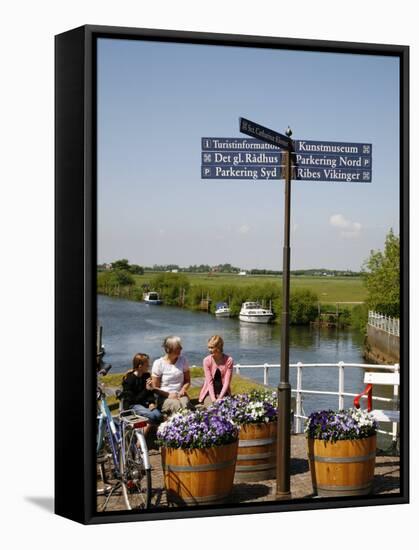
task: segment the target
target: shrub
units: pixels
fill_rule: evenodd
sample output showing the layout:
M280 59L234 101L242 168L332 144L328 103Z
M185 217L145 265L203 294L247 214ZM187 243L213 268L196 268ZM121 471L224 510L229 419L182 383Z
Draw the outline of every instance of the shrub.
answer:
M364 333L365 334L368 321L368 307L365 303L360 305L356 305L351 312L350 323L352 327Z
M176 273L161 273L153 278L151 281L151 286L159 292L160 296L166 305L178 305L182 292L187 292L190 286L187 276Z
M318 311L317 302L318 304L318 298L316 294L310 290L306 289L299 289L292 292L290 296L290 324L306 324L316 319Z

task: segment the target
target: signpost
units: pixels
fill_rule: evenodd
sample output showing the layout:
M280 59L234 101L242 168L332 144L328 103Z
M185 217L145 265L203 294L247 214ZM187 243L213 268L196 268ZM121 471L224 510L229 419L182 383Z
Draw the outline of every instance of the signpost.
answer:
M284 135L244 118L240 118L240 131L254 139L238 138L202 138L201 171L201 179L241 179L260 180L285 179L283 266L283 292L281 326L281 358L280 381L278 387L277 479L276 495L278 499L289 499L291 495L290 488L291 410L291 387L289 381L289 297L290 275L290 226L291 180L371 183L372 177L372 145L365 143L326 142L303 140L291 140L292 131L289 127Z
M276 494L278 499L287 499L291 498L290 485L290 456L291 442L290 438L291 410L291 386L289 382L289 293L290 271L290 214L291 192L291 155L293 144L290 137L292 133L289 127L286 136L247 120L240 118L240 131L279 146L284 149L284 157L285 163L284 168L285 186L283 264L283 279L282 288L283 292L281 326L281 356L280 381L278 387L277 456L277 483Z

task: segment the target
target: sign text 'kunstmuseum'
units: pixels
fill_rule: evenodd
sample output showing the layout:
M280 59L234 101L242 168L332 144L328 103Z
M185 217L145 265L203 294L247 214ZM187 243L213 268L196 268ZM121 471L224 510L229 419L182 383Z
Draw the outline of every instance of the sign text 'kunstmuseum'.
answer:
M242 179L259 180L282 179L285 162L285 153L282 145L277 146L259 139L247 138L240 138L204 137L201 141L202 148L201 157L201 178L206 179ZM292 178L297 180L371 183L372 178L372 145L367 143L326 142L305 140L293 140L291 149L292 171ZM273 143L276 138L265 132L262 139L272 139ZM278 141L286 136L279 135Z

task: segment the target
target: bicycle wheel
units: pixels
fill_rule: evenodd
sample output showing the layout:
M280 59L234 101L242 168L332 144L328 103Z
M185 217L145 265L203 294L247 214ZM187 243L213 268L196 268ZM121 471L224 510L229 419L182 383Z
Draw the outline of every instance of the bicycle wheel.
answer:
M109 510L126 510L129 504L127 499L126 492L120 470L120 462L122 454L120 445L114 440L110 441L111 434L106 432L103 442L103 461L102 465L103 469L101 474L104 474L101 480L97 484L97 512L103 512ZM102 460L96 461L100 463Z
M151 504L152 482L150 469L145 468L143 459L141 449L137 447L136 440L135 430L127 429L124 435L124 452L121 452L121 463L120 467L121 471L122 490L127 504L127 509L135 510L136 509L148 509Z

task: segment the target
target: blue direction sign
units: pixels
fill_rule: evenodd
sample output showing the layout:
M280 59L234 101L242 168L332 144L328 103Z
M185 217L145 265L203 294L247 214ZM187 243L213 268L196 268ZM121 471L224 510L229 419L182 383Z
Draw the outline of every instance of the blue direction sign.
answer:
M282 175L282 168L279 166L261 166L257 165L243 166L237 166L203 165L201 168L201 179L239 179L262 180L281 179Z
M201 168L201 178L206 179L245 179L258 180L283 179L282 168L285 163L285 154L279 147L257 139L232 137L228 138L207 137L202 139ZM303 140L297 140L293 142L294 150L292 154L292 178L296 180L370 183L372 179L372 144L335 142L326 142ZM268 132L274 132L259 125L249 126L253 124L245 119L240 119L248 125L249 132L264 132L264 140ZM278 134L282 138L291 141L285 136Z
M362 169L360 168L370 169L372 165L372 160L371 156L359 155L331 155L307 153L297 153L292 154L293 164L300 167L312 167L319 168L323 167L338 168L355 168Z
M283 148L288 149L292 144L292 140L288 137L275 131L256 123L244 118L240 117L239 121L240 123L240 132L261 140L273 145Z
M229 137L231 138L219 137L205 137L201 139L202 151L279 151L279 147L268 144L260 140L245 138Z
M322 168L294 167L292 170L292 179L301 180L321 181L348 182L370 183L372 178L372 174L371 170L358 169L326 168Z
M347 155L358 155L372 156L372 145L363 143L354 143L338 142L320 141L294 140L294 153L315 153L330 154L334 155L338 154Z
M217 165L222 166L231 165L235 166L242 165L256 165L254 166L264 165L279 166L283 164L283 154L279 152L246 152L242 151L236 152L225 152L217 151L215 152L202 152L202 165Z

